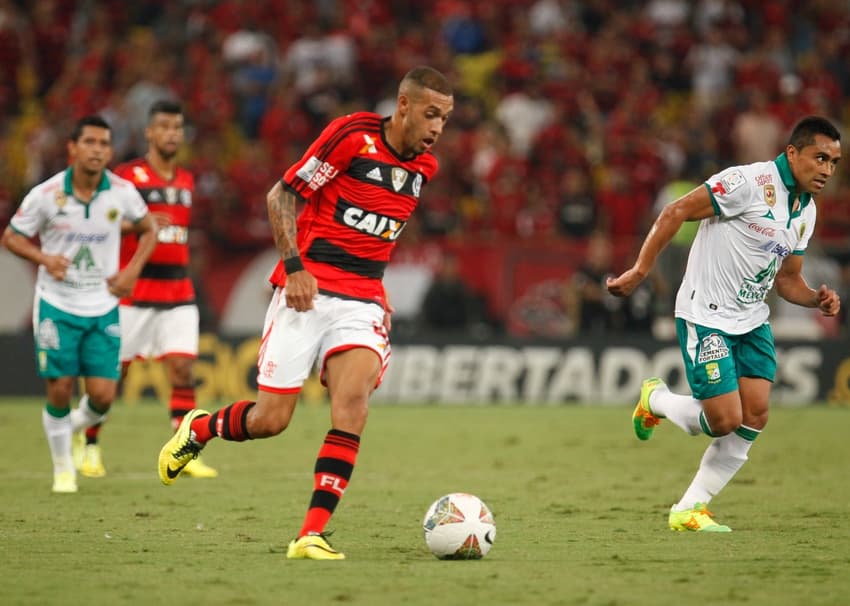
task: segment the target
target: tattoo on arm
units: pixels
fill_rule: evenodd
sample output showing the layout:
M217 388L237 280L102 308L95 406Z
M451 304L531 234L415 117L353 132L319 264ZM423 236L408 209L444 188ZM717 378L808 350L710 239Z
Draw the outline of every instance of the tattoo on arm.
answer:
M274 238L276 247L280 254L282 259L297 257L299 253L296 242L296 209L297 201L295 195L291 192L284 190L280 182L277 182L267 195L267 208Z

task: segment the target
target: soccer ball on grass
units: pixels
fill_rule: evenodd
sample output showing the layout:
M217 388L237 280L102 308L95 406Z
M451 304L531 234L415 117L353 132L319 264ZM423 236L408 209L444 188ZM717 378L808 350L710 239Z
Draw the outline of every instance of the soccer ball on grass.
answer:
M496 530L493 516L486 504L474 495L463 493L452 493L441 497L428 508L423 521L424 536L427 547L438 559L482 559L489 551L495 538Z

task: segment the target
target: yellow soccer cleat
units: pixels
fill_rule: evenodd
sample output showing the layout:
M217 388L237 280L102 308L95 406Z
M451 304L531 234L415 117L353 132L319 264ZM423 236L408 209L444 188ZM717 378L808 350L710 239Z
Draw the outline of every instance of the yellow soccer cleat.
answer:
M196 478L215 478L219 475L217 470L205 464L200 457L198 457L189 461L185 466L183 472L186 476Z
M65 471L63 472L54 473L54 480L52 488L52 493L76 493L78 490L75 471Z
M191 429L191 424L197 417L208 416L208 412L198 409L194 409L185 415L177 431L161 449L158 459L158 473L163 484L168 485L173 484L189 463L198 456L204 446L196 441L194 433Z
M732 532L731 528L725 525L721 525L714 521L712 513L708 510L706 505L701 503L696 503L693 509L681 511L671 511L668 519L668 523L671 530L680 531L707 532Z
M632 417L635 433L639 440L648 440L654 431L654 427L661 422L661 418L654 415L650 409L649 400L651 393L659 388L666 388L664 381L656 377L644 380L641 387L640 398L635 407Z
M84 451L83 462L79 468L80 474L86 477L93 478L98 478L106 476L106 471L102 461L101 450L99 444L85 444Z
M290 542L287 552L287 559L294 559L331 560L341 560L345 559L345 555L331 547L324 534L315 534L311 533Z

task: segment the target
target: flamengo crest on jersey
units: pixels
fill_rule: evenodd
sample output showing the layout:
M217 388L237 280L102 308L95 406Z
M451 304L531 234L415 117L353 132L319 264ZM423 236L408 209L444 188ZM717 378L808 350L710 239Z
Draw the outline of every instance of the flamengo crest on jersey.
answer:
M716 216L702 220L692 246L685 275L677 295L675 316L698 324L719 329L731 334L743 334L768 321L769 309L765 300L783 261L788 255L804 253L815 227L816 207L810 194L792 195L796 187L786 156L782 154L776 160L729 168L709 178L705 183L715 207Z
M134 183L152 213L168 215L169 224L157 230L157 245L138 279L131 298L122 300L120 303L146 307L168 308L195 303L195 291L188 271L189 255L189 245L188 241L194 183L193 174L181 167L176 167L174 177L169 180L163 178L143 157L116 167L115 172ZM134 234L126 234L122 240L121 257L121 267L125 266L133 256L138 244L138 237Z
M302 158L285 172L282 180L284 187L304 201L305 206L298 219L298 247L306 269L316 277L320 291L384 304L384 293L381 281L393 247L418 203L423 187L437 172L437 160L429 151L403 160L387 143L383 134L385 119L374 113L360 112L334 120L311 145ZM285 273L280 262L270 278L274 285L285 285Z

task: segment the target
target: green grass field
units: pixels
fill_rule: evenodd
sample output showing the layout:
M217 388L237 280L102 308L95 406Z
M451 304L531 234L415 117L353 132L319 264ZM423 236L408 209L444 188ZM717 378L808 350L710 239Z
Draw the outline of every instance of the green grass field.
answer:
M216 480L182 479L169 488L158 483L155 458L168 433L165 409L157 404L117 405L102 438L108 474L104 479L81 478L78 495L53 495L51 467L40 420L40 401L0 400L0 540L2 544L0 604L127 604L458 605L462 604L547 605L837 605L850 603L850 467L847 444L850 410L822 407L774 410L767 430L752 449L749 462L711 506L720 521L735 528L729 536L674 533L666 528L666 511L689 483L708 438L689 438L669 423L661 426L650 443L639 443L631 433L628 409L621 407L526 407L374 406L352 482L330 525L337 531L331 541L349 557L345 562L286 561L284 547L298 529L311 491L314 458L329 421L325 405L301 406L285 435L241 445L215 441L205 450L205 459L222 473ZM432 500L451 491L475 492L493 509L499 534L488 557L481 561L439 562L423 546L421 519Z

